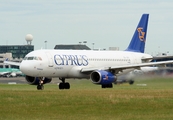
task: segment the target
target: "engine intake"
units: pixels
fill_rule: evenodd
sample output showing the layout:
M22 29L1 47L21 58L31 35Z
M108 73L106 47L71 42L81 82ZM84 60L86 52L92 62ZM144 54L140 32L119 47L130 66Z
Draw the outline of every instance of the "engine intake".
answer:
M101 70L96 71L92 72L90 77L91 77L92 82L95 84L110 84L116 81L117 77L116 79L116 76L111 73L112 72Z
M27 82L31 85L38 85L40 80L38 77L27 76L26 74L25 78ZM50 78L44 78L43 84L50 83L52 79Z

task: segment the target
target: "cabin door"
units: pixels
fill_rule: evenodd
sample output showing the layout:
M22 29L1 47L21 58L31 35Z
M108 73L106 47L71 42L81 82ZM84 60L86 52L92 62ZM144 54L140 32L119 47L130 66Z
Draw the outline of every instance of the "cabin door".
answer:
M51 52L46 52L46 55L48 59L49 65L48 63L48 67L53 67L53 58L50 53Z

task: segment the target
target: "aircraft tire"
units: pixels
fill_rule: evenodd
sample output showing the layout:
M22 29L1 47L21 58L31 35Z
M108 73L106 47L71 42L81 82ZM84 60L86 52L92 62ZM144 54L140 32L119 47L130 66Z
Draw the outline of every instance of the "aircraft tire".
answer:
M104 84L100 87L105 88L113 88L112 82L111 84Z
M106 88L106 85L102 84L104 85L101 85L102 88Z
M37 85L37 90L43 90L44 88L44 86L42 85Z
M113 88L112 82L110 85L109 83L107 87L109 88Z
M67 83L64 83L65 89L70 89L70 85L67 81Z
M130 80L129 83L131 86L134 82L134 80Z
M64 83L60 83L59 85L59 89L62 89L60 90L64 89Z

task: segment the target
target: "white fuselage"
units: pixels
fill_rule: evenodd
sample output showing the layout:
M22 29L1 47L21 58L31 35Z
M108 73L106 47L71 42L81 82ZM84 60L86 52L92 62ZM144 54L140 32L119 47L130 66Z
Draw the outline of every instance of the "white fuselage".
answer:
M55 77L76 78L89 78L89 74L79 72L84 68L92 68L103 69L107 67L134 64L143 63L142 59L148 58L152 58L152 56L147 54L142 53L138 53L126 51L103 51L83 50L36 50L26 55L25 59L21 62L20 69L25 75L27 75L35 77Z

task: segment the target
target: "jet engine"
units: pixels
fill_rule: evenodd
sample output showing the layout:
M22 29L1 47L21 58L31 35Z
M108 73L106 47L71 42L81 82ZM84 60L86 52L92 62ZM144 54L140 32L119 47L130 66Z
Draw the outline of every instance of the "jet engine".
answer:
M25 78L27 82L31 85L38 85L40 80L41 79L37 77L27 76L26 74ZM44 78L43 80L43 84L50 83L52 79L50 78Z
M117 79L115 75L108 71L100 70L96 71L95 71L91 73L91 79L94 84L101 84L102 85L107 84L111 84L117 80L115 79Z

